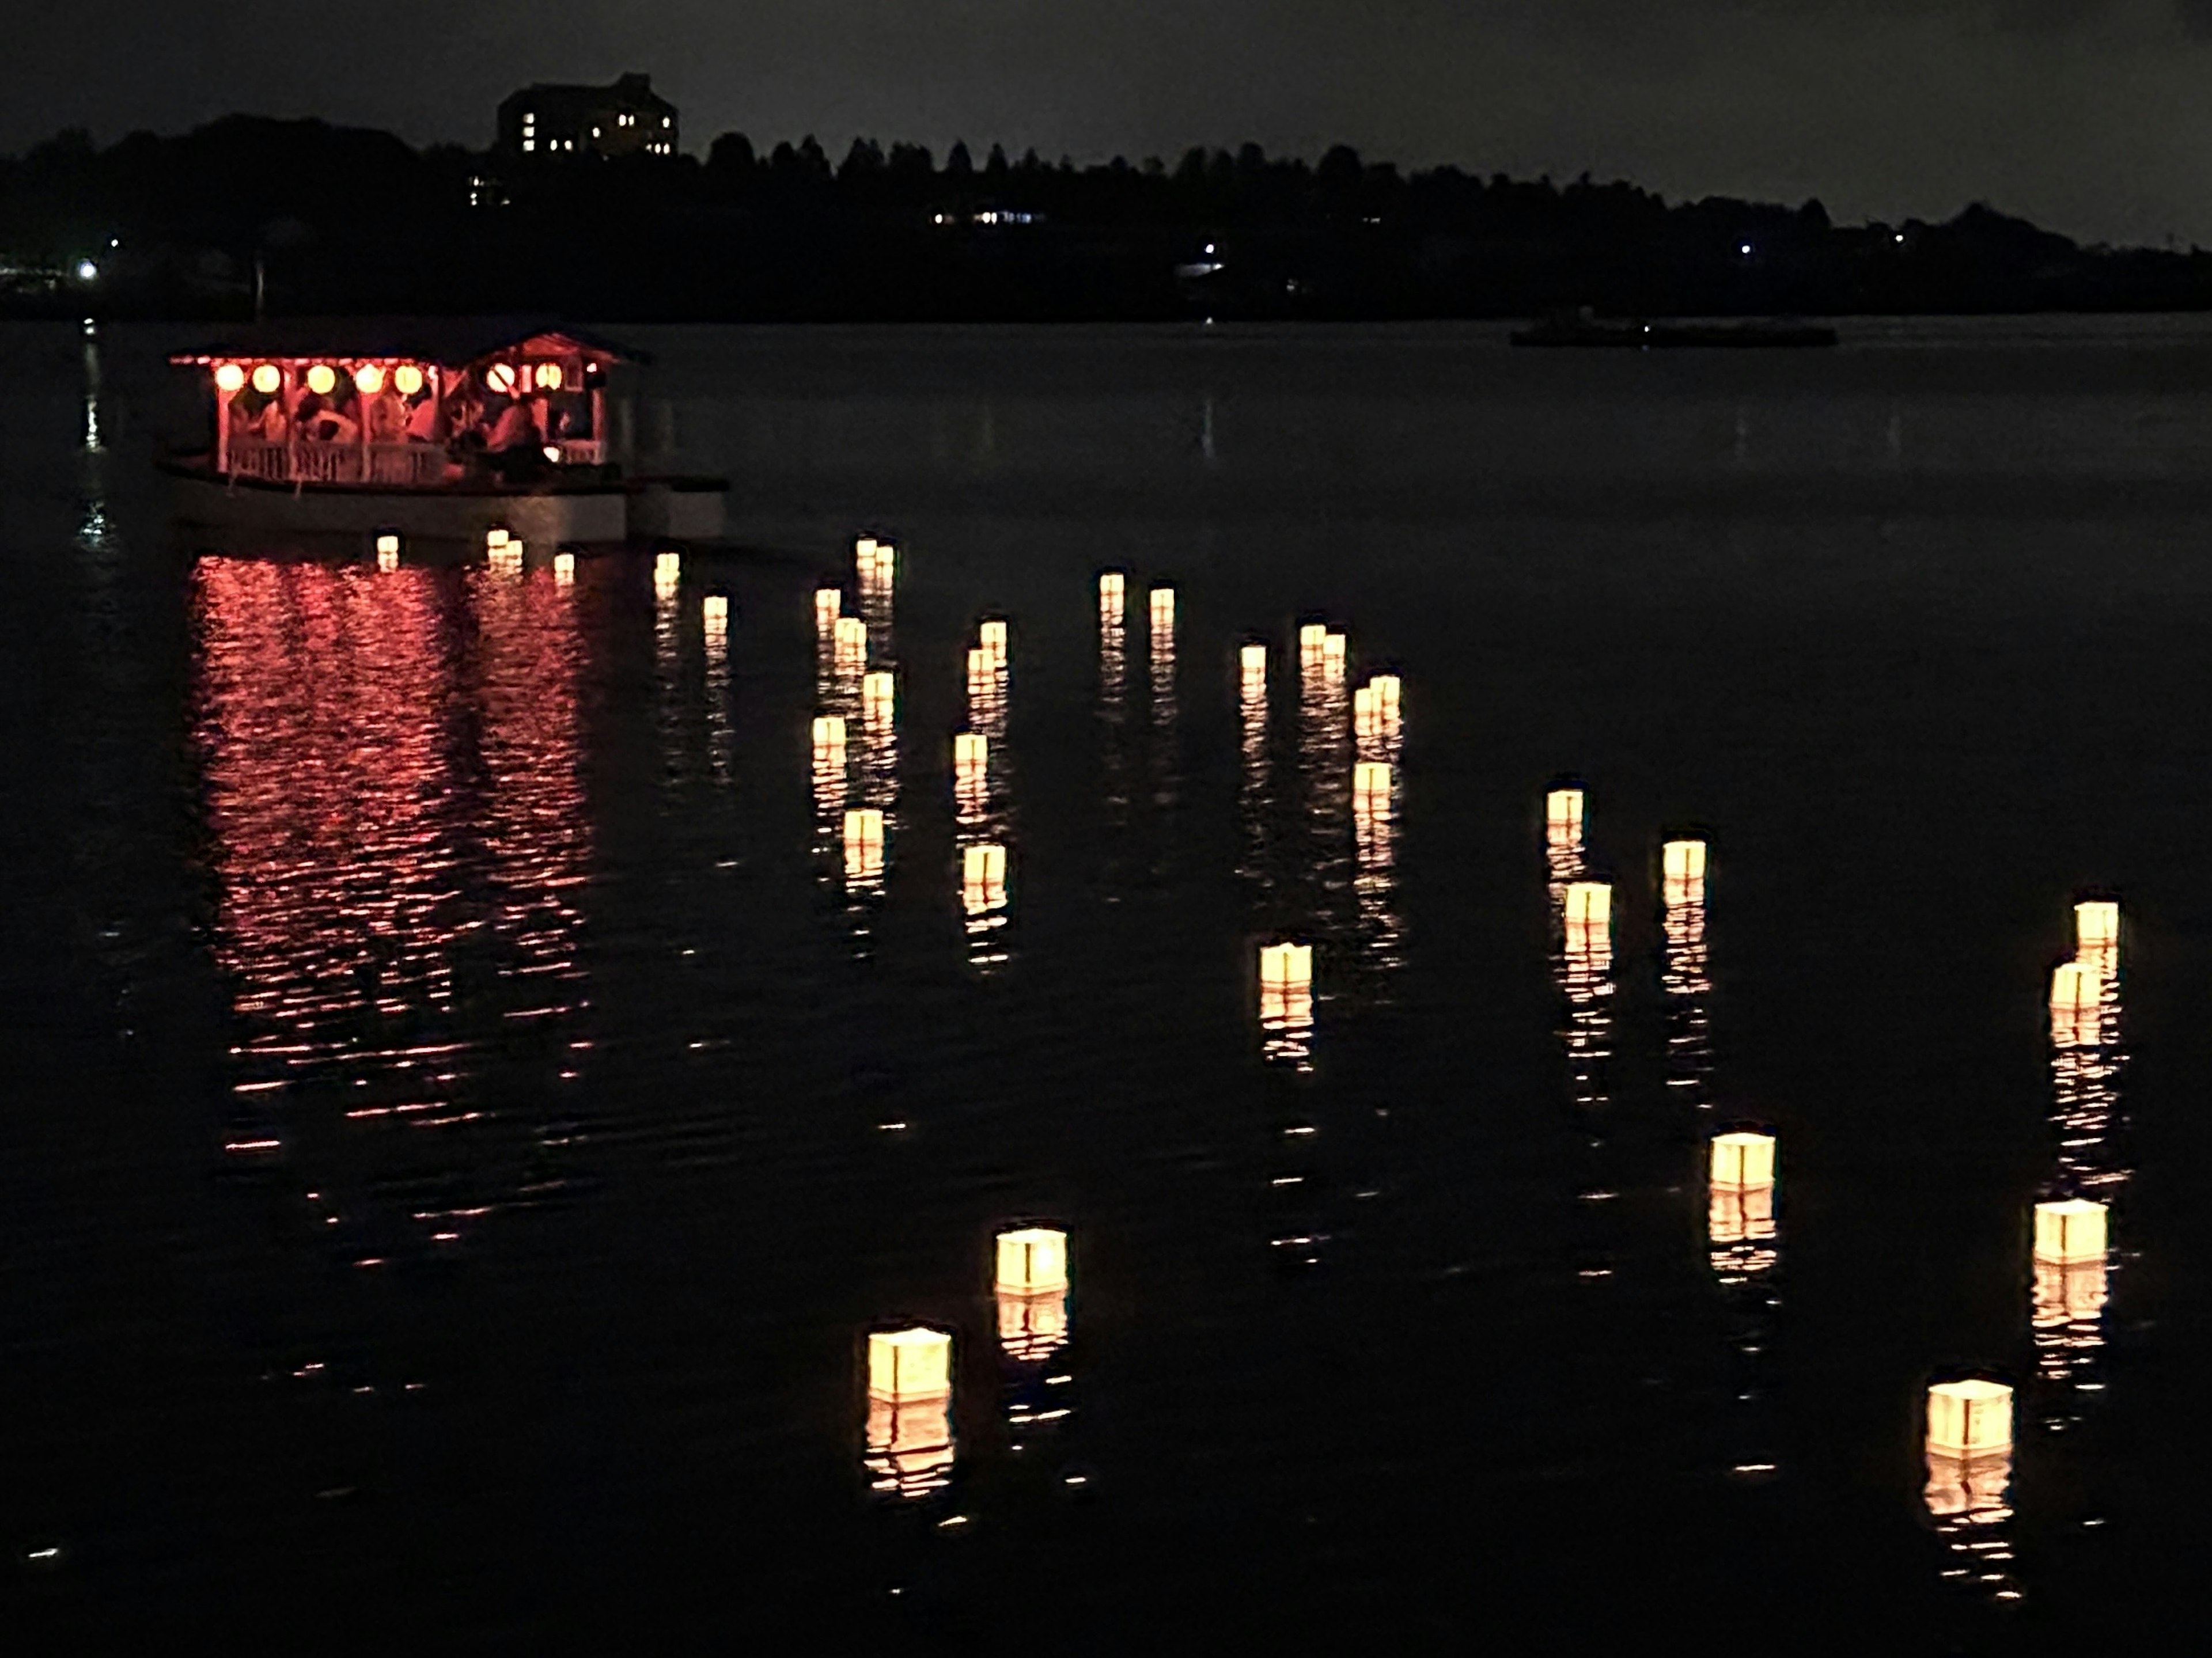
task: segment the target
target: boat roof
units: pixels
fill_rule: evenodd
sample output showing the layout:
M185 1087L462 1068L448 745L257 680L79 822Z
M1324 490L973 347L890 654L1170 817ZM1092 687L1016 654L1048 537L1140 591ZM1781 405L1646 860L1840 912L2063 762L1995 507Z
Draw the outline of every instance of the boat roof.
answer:
M173 353L168 361L179 366L198 366L225 360L273 359L299 361L320 358L410 361L459 368L521 349L577 350L624 362L641 364L650 361L647 355L550 317L492 316L468 318L290 318L238 325L218 338Z

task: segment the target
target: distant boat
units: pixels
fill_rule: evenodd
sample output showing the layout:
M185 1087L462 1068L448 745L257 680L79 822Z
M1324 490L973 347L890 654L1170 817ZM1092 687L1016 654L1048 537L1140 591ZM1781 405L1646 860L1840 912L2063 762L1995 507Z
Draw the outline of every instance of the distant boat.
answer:
M403 320L344 319L258 325L224 340L173 354L172 363L203 371L212 400L211 440L203 452L171 456L161 465L178 481L179 517L201 526L313 531L383 531L474 541L503 529L531 544L609 543L663 537L710 540L722 534L725 480L640 474L622 465L624 445L613 440L610 374L643 357L558 323L508 319ZM504 440L495 454L483 443L496 416ZM474 415L467 432L454 431L456 411Z
M1511 343L1516 347L1585 347L1620 349L1833 347L1839 341L1833 327L1799 321L1762 319L1711 323L1656 322L1635 319L1597 319L1586 307L1579 311L1553 315L1512 333Z

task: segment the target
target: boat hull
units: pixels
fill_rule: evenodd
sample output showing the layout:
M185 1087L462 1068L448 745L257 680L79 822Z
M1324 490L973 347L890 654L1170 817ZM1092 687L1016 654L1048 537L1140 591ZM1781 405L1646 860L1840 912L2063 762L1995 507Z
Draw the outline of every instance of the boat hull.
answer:
M541 489L386 489L353 486L274 485L250 480L222 480L189 468L171 466L176 515L188 527L324 536L392 531L411 538L479 543L495 526L530 544L615 544L640 539L714 540L724 534L726 485L715 479L653 480Z

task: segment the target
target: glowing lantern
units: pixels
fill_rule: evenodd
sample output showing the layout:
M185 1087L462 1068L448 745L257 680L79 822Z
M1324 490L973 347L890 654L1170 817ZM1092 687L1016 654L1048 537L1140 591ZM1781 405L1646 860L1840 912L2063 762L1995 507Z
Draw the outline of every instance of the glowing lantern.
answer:
M1715 1135L1711 1143L1709 1163L1709 1182L1713 1190L1745 1191L1773 1186L1775 1177L1775 1140L1771 1135L1750 1132L1738 1132Z
M1352 708L1355 732L1362 737L1380 735L1382 729L1382 715L1371 688L1364 686L1355 689L1352 695Z
M573 584L576 568L576 556L572 552L564 550L556 553L552 565L556 585L566 586Z
M720 632L726 629L728 616L728 600L724 595L710 595L704 596L702 604L703 626L710 632Z
M963 891L966 907L971 913L1000 906L1004 901L1004 885L1006 861L1005 847L995 844L977 844L963 849Z
M2053 973L2051 1002L2055 1019L2098 1009L2101 998L2104 980L2095 963L2071 962L2062 964Z
M1344 671L1346 658L1346 636L1340 632L1325 631L1322 641L1321 659L1323 668L1332 677L1340 675Z
M2087 1261L2103 1261L2106 1254L2107 1210L2104 1203L2078 1199L2037 1203L2034 1212L2034 1258L2039 1261L2062 1265Z
M264 396L272 395L277 392L282 383L282 373L274 364L262 363L254 368L252 374L252 382L255 390Z
M1126 579L1123 572L1108 571L1101 574L1098 578L1099 603L1102 617L1118 621L1122 614L1125 599Z
M493 526L486 531L485 544L488 552L496 551L507 546L512 539L511 532L503 526Z
M812 720L811 733L813 747L817 757L835 754L842 756L846 743L846 726L842 715L821 715Z
M855 544L855 559L857 569L864 586L883 586L890 584L895 573L896 556L894 544L871 537L860 537Z
M375 396L382 391L385 382L385 373L379 365L372 363L361 365L354 373L354 382L358 391L364 396Z
M818 588L814 594L814 612L818 629L827 630L835 627L842 609L842 593L839 588Z
M1570 930L1601 931L1609 927L1610 888L1608 884L1591 882L1574 882L1567 886L1565 896L1565 914L1566 924Z
M1241 647L1239 655L1240 674L1245 688L1249 691L1264 689L1267 665L1267 647L1263 643L1249 643Z
M833 629L833 648L836 658L842 662L856 665L865 661L867 643L866 625L862 618L855 616L839 616L835 623Z
M523 567L526 550L525 544L519 539L510 539L503 545L488 549L487 556L489 567L498 574L510 575L520 574Z
M1310 987L1313 947L1307 944L1285 942L1261 947L1259 957L1260 978L1262 989L1288 993Z
M889 725L895 716L896 692L894 676L887 671L867 673L861 681L861 695L864 717L871 727Z
M1323 655L1324 643L1328 630L1324 624L1311 623L1300 626L1298 635L1301 665L1318 663Z
M1395 722L1400 713L1401 688L1400 677L1393 673L1371 677L1367 687L1373 694L1377 709L1392 723Z
M512 393L516 385L516 373L513 366L506 363L494 363L485 373L486 384L493 392L503 394Z
M396 558L400 551L401 538L396 531L380 531L374 537L374 550L380 557L388 555Z
M975 648L967 652L967 671L971 689L988 692L994 669L994 659L986 648Z
M1680 840L1664 842L1662 848L1662 872L1665 879L1671 883L1703 882L1706 870L1706 845L1703 841Z
M848 810L843 819L843 840L847 877L856 881L879 878L883 867L885 823L881 810L872 808Z
M1355 764L1353 776L1353 795L1356 808L1370 811L1387 810L1389 804L1392 786L1391 768L1387 763L1376 762L1359 762Z
M1176 591L1169 586L1152 588L1149 597L1150 627L1156 635L1170 631L1174 626L1176 612Z
M1584 813L1584 793L1577 788L1564 788L1549 792L1546 801L1547 836L1553 841L1578 842L1582 835Z
M2077 950L2083 953L2115 951L2119 943L2119 905L2114 901L2093 901L2077 903L2075 907Z
M1929 1389L1926 1448L1929 1455L1967 1461L2008 1454L2012 1445L2013 1389L2007 1384L1979 1378L1934 1384Z
M411 363L399 365L393 374L392 381L397 390L404 396L413 397L422 390L424 383L422 373L418 367Z
M319 395L327 395L334 389L336 383L335 371L328 365L318 363L310 367L306 374L306 384L310 391Z
M244 386L246 378L244 369L235 362L224 362L215 369L215 383L219 390L227 394L238 392Z
M1004 664L1008 655L1008 629L1006 622L1001 619L982 621L979 631L979 644L985 656L995 664Z
M999 1292L1027 1295L1064 1291L1068 1286L1066 1233L1049 1228L1032 1227L1010 1230L997 1235L994 1287Z
M953 741L954 763L957 780L965 789L980 786L986 772L988 762L988 741L983 734L971 732L955 734Z
M899 1331L872 1333L869 1341L869 1390L871 1397L894 1403L948 1396L951 1392L951 1334L925 1327L915 1327Z
M655 556L654 574L657 580L672 582L679 578L681 568L680 554L672 550L663 550Z

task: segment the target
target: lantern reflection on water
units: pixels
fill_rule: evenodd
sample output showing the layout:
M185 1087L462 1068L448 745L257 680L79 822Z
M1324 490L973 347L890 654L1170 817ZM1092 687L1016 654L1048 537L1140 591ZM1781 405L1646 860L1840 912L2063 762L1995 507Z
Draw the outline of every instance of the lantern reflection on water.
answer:
M848 881L872 882L880 878L884 871L884 821L882 811L873 808L848 809L843 819L843 841L846 872Z
M866 1464L875 1491L902 1497L921 1497L945 1485L954 1457L951 1424L951 1333L921 1326L896 1331L872 1333L869 1338Z
M510 538L501 545L488 550L487 559L490 568L497 574L512 576L520 573L524 566L526 550L525 544L518 539Z

